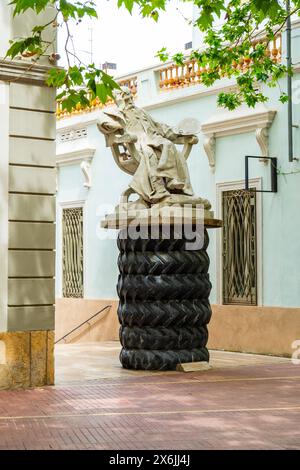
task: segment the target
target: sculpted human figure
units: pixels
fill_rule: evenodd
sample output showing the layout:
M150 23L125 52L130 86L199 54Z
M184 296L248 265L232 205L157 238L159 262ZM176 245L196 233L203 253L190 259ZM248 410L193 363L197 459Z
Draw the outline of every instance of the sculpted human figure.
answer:
M120 133L125 134L134 142L138 160L138 164L129 186L149 206L161 203L167 204L186 203L195 201L204 203L204 209L210 209L210 201L194 198L194 193L190 181L189 174L185 157L176 147L176 143L182 143L183 133L175 130L170 126L156 121L144 110L135 106L130 90L126 86L114 92L115 102L118 110L108 109L103 112L103 116L98 125L99 129L107 135ZM190 143L198 142L197 136L189 135Z

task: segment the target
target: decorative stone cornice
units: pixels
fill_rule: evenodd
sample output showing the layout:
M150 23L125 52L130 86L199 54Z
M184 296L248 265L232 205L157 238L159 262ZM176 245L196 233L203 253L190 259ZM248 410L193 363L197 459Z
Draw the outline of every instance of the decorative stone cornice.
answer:
M209 134L204 136L204 140L203 145L209 161L209 164L212 170L214 170L215 164L215 154L216 140L213 134L211 135L210 136Z
M74 150L65 152L61 152L57 153L56 158L56 162L57 166L61 166L77 164L83 161L87 161L92 160L96 150L96 148L92 147L87 147L85 148L81 148Z
M76 150L58 153L56 156L56 163L57 167L62 166L70 165L79 164L83 174L84 178L84 187L89 188L92 186L91 163L96 150L96 148L92 147L88 147L86 148L76 149Z
M269 148L268 143L269 145L268 138L268 128L266 127L260 127L255 130L255 133L256 139L260 147L262 156L268 156L269 154Z
M0 62L0 80L5 81L21 83L33 84L46 86L45 81L46 75L49 70L53 68L53 66L40 65L29 62L25 60L18 60L14 61L1 59Z
M268 145L268 129L272 124L277 110L268 110L265 106L261 106L254 109L246 109L228 112L224 112L214 116L207 121L203 123L201 128L204 135L204 148L209 160L209 164L213 172L215 168L215 146L216 138L250 132L255 132L255 135L260 148L262 157L267 156L269 152Z
M86 160L84 160L83 162L82 160L80 167L84 177L84 187L89 188L92 186L92 181L91 166L91 162Z

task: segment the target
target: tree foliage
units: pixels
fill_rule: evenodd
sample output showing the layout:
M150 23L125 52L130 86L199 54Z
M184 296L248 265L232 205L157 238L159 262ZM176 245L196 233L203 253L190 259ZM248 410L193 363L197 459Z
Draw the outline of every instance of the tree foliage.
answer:
M237 86L234 91L219 93L218 104L228 109L234 109L244 102L251 107L268 99L261 89L261 83L272 87L276 85L281 77L288 73L293 73L282 63L276 63L268 53L269 45L276 35L283 30L288 16L300 14L300 0L291 1L289 15L286 10L286 0L183 0L194 4L199 9L195 24L204 34L204 48L191 51L190 58L197 61L202 68L201 80L204 85L211 86L222 77L235 78ZM37 25L33 28L30 36L11 41L6 57L13 59L20 57L31 57L32 61L37 61L46 54L54 63L58 56L48 52L53 43L43 40L43 34L46 28L61 26L66 28L66 37L65 50L69 66L63 70L55 67L48 73L47 84L61 89L58 98L63 99L63 107L70 110L79 103L85 107L89 102L85 89L88 90L92 99L98 97L104 104L118 85L109 75L92 64L83 64L68 44L71 39L70 26L72 22L80 23L86 18L97 18L96 4L92 0L11 0L15 16L30 10L39 13L51 5L53 9L53 18L47 24ZM151 17L154 21L158 21L160 12L164 10L171 0L116 0L119 8L126 8L130 14L136 6L143 17ZM158 57L163 61L173 60L176 64L182 64L188 58L181 53L170 56L165 47L158 52ZM245 69L235 66L246 58L248 64ZM280 100L284 103L287 99L286 93L281 93ZM264 30L264 41L259 40Z

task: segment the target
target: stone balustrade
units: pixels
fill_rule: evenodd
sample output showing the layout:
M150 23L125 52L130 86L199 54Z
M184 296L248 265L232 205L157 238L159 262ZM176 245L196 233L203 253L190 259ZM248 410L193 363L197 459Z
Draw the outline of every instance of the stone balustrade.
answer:
M201 83L201 75L208 70L206 67L202 67L196 60L188 60L182 65L171 64L159 70L159 87L160 91L167 91L179 88L187 87ZM282 38L281 34L275 37L273 41L268 44L267 53L272 60L277 63L281 62L282 46ZM233 67L238 70L245 71L251 63L251 59L244 56L239 63L233 63ZM253 47L259 43L263 43L264 39L253 41Z
M98 97L92 99L91 94L88 94L88 98L91 105L84 107L79 102L76 106L76 108L69 112L65 109L63 109L62 100L57 102L56 113L57 119L61 119L75 115L83 114L97 110L109 105L113 103L113 101L110 97L104 105ZM131 91L134 97L137 95L137 76L124 80L118 80L118 84L121 86L127 86Z
M162 68L157 67L148 67L146 74L147 81L152 81L150 94L148 88L143 88L143 80L145 84L145 70L131 77L127 77L117 80L121 86L126 86L130 88L134 97L138 96L142 103L157 99L165 93L174 90L178 90L201 84L201 76L205 70L196 60L186 60L183 65L178 65L170 63ZM78 104L75 109L70 112L62 108L62 101L57 103L57 119L88 113L112 104L112 99L108 99L105 105L97 98L93 99L89 96L90 105L86 107ZM280 63L282 58L282 35L280 34L268 43L267 52L268 56L276 63ZM251 63L251 58L244 57L237 63L233 63L233 68L245 72ZM259 43L263 43L265 39L262 37L253 42L253 46Z

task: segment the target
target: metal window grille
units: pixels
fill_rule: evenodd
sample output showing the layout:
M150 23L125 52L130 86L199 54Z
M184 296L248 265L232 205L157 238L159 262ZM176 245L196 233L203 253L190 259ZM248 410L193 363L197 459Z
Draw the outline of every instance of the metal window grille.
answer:
M257 305L257 248L256 225L256 195L255 191L247 190L233 190L229 191L224 191L222 195L223 221L223 304Z
M69 208L63 209L63 219L62 223L63 233L63 297L83 298L83 211L82 207L77 207L75 208Z

